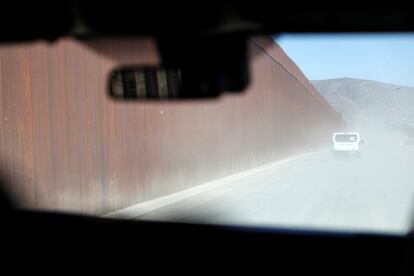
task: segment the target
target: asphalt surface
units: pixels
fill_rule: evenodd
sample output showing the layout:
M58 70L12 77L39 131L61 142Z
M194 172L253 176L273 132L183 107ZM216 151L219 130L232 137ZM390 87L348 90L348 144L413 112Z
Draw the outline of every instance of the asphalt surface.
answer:
M215 189L182 200L136 217L135 219L232 225L241 225L319 230L333 230L402 234L410 230L414 214L414 146L400 146L398 139L386 139L382 141L374 136L372 140L366 138L360 156L352 155L336 156L329 150L309 154L280 165L243 178Z

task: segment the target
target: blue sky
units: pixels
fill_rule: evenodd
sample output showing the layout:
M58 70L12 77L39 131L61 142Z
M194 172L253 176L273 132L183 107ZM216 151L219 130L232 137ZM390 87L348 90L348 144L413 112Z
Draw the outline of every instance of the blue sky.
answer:
M414 33L409 34L379 34L375 35L371 34L321 35L316 34L300 35L287 34L275 37L275 41L280 44L289 57L297 64L308 78L312 80L316 80L349 77L363 79L374 80L393 84L410 86L414 87Z

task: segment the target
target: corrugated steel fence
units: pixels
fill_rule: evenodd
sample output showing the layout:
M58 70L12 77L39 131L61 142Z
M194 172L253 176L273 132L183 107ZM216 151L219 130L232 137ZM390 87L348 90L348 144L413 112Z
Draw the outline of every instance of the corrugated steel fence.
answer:
M94 214L102 214L143 201L167 194L299 153L315 150L329 144L331 132L340 124L340 118L319 95L299 69L270 38L253 38L249 42L251 60L252 82L246 94L235 96L228 96L212 101L161 103L125 103L111 101L107 96L108 74L121 63L149 65L158 63L155 43L149 39L136 40L132 39L80 42L65 38L52 45L41 42L22 45L4 45L0 47L0 143L1 169L14 180L6 187L17 196L22 206L32 208L63 210Z

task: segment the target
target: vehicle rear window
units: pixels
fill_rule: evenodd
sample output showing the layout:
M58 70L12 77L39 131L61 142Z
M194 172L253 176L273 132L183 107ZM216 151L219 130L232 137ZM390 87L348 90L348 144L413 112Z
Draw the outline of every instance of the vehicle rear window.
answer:
M355 134L339 134L335 135L335 141L338 142L353 142L357 141L357 135Z

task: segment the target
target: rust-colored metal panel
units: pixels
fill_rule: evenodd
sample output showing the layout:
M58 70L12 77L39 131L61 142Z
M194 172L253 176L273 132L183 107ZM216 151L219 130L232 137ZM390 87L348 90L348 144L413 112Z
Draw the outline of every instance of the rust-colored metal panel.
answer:
M99 40L82 43L68 38L51 45L41 42L24 45L4 45L0 47L0 87L1 91L0 120L0 139L1 169L15 181L7 188L16 194L24 207L70 211L94 214L101 214L183 189L296 154L317 149L326 145L333 129L341 123L340 118L321 97L297 67L270 38L254 38L249 43L251 61L252 81L246 94L235 96L227 96L215 101L160 103L130 103L114 102L107 98L108 74L122 63L149 65L159 63L155 42L149 39Z

